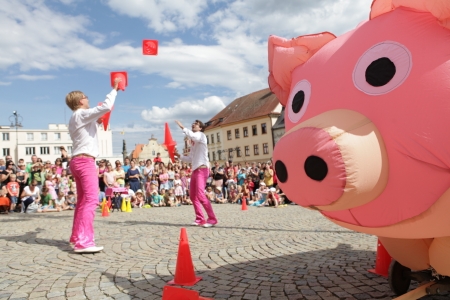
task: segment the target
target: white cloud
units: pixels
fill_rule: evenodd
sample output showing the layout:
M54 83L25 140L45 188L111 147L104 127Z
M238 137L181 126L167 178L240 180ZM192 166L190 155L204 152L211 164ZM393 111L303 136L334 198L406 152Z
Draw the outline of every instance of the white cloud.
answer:
M1 82L0 80L0 86L8 86L12 84L12 82Z
M166 122L170 122L175 120L179 120L187 122L191 122L196 119L208 120L225 107L224 103L218 96L211 96L201 100L183 101L171 107L162 107L154 106L150 109L144 110L141 114L142 118L150 123L157 124L162 124Z
M207 7L207 0L148 0L144 1L140 0L127 0L125 6L123 0L108 0L107 3L113 11L119 14L124 14L131 17L137 17L145 20L148 22L148 26L158 32L175 32L173 31L188 29L198 25L201 23L200 13Z
M48 80L56 78L54 77L56 76L48 75L34 75L20 74L22 75L12 76L10 77L14 79L19 79L29 81L44 80Z

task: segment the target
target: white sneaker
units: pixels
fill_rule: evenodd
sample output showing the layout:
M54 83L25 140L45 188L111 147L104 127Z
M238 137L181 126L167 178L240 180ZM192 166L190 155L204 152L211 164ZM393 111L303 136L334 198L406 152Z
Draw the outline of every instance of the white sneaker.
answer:
M74 252L77 253L96 253L101 251L105 248L102 246L99 247L95 246L94 247L90 247L81 249L74 249Z
M205 228L209 228L214 226L217 224L206 223L202 226Z
M207 223L200 223L194 222L190 224L192 225L190 226L202 226Z

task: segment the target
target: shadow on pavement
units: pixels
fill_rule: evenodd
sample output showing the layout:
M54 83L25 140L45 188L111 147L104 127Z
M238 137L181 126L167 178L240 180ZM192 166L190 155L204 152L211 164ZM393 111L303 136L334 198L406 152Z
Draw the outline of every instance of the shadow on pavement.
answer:
M26 244L33 244L46 246L55 247L63 251L72 251L72 248L68 242L69 241L51 239L41 238L37 237L38 233L45 231L45 229L37 228L35 229L37 230L28 232L22 235L8 236L0 236L0 240L4 240L10 242L20 242Z

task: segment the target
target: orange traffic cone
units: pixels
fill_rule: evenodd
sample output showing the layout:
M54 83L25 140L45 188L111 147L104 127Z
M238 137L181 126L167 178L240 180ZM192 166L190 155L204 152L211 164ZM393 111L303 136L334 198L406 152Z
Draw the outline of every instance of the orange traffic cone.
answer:
M244 211L249 209L247 209L246 197L242 197L242 201L241 199L242 203L242 208L240 209Z
M107 205L105 205L107 204L103 205L102 210L102 217L108 217L109 215L109 210Z
M377 251L376 264L375 269L369 269L368 271L372 273L386 277L388 277L390 263L391 263L392 258L382 244L380 240L378 240L377 245Z
M185 228L181 228L180 239L177 260L174 280L168 282L168 284L174 284L179 285L192 286L202 279L201 277L196 277L193 264L188 240L186 230Z
M214 299L208 298L200 297L198 291L184 289L182 288L170 286L165 286L163 290L163 295L162 300L181 300L179 299L188 300L212 300Z

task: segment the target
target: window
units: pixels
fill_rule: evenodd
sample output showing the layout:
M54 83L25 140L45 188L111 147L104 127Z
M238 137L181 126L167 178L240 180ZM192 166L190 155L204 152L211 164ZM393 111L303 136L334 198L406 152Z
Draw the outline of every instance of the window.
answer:
M3 156L9 156L10 154L10 148L3 148Z
M208 151L208 160L212 160L210 158L210 153Z
M220 143L220 133L217 133L217 142Z
M68 146L67 149L68 154L72 154L72 146Z
M156 155L155 150L152 150L152 156L155 156Z
M43 141L47 141L47 133L41 133L41 140Z
M70 133L67 133L67 139L70 140L71 140Z
M26 155L35 155L35 147L27 147L25 148L26 150Z
M9 133L3 133L2 136L3 141L9 141L10 139Z
M221 155L222 154L221 150L218 150L218 160L222 160Z
M211 134L211 143L214 144L214 134Z
M262 123L261 126L261 130L262 134L266 134L267 132L267 128L266 123Z
M232 157L232 150L230 147L228 150L228 156L230 160Z
M27 133L27 141L33 141L34 139L34 134L32 133Z
M237 154L237 157L241 157L241 151L239 147L238 146L236 150Z
M243 137L248 137L248 127L244 127L243 130Z
M237 140L240 136L239 129L235 129L235 137Z
M60 147L61 146L55 146L54 149L54 154L56 155L60 155L61 154Z
M252 125L252 134L253 136L257 135L257 126L256 125Z
M259 155L259 149L257 144L255 145L254 146L254 155Z
M46 154L50 154L49 147L40 147L40 154L42 155Z
M269 154L269 150L268 143L263 143L263 154Z
M206 136L207 140L207 144L210 144L209 140L209 136L207 134Z
M245 156L250 156L249 150L249 146L245 146Z
M213 154L213 159L211 160L215 161L216 160L216 156L214 151L212 154Z
M228 130L227 133L227 140L231 140L232 138L231 130Z
M54 139L57 141L61 140L61 133L54 133Z

